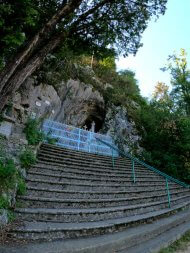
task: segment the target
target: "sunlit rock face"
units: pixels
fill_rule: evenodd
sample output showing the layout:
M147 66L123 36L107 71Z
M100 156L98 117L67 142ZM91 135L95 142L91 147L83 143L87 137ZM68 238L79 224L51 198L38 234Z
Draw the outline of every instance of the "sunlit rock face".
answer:
M28 116L38 117L44 118L48 118L71 125L79 127L83 127L85 126L88 131L91 127L92 122L95 122L95 131L98 132L102 127L105 115L105 106L104 99L98 91L93 89L91 85L82 83L82 82L73 80L69 80L65 83L63 82L57 92L52 85L48 85L42 84L36 85L34 79L30 78L26 82L21 91L19 91L14 95L13 100L13 106L11 112L7 112L8 115L13 118L16 122L21 124L26 122Z
M102 94L90 84L82 82L79 80L73 80L71 79L66 82L62 81L56 89L51 85L48 85L44 83L38 83L37 78L34 77L27 80L21 90L14 94L13 101L13 105L11 110L7 111L7 114L14 119L16 125L22 125L27 121L28 116L39 117L43 119L48 118L60 122L89 130L92 130L92 125L95 124L93 131L111 135L119 147L122 151L133 153L134 151L141 152L141 149L139 145L141 138L138 134L134 121L129 116L126 108L122 106L116 106L110 103L106 105ZM98 85L106 89L108 85L98 83ZM17 128L17 133L20 131L18 126Z
M13 117L16 121L18 123L25 123L28 117L31 116L39 118L42 117L48 117L53 118L56 113L60 110L61 106L61 101L58 94L57 93L53 86L40 83L41 84L36 84L36 82L34 78L29 78L22 87L13 97L13 105L12 110L13 111L9 112L9 116Z
M60 122L64 122L64 123L80 127L85 127L89 130L93 121L96 123L96 132L100 130L102 126L104 120L105 110L105 105L104 100L100 93L96 90L94 90L92 86L88 84L85 84L79 81L69 80L62 88L59 92L61 96L61 107L58 113L56 114L54 119Z
M135 125L135 122L130 119L130 121L128 115L126 107L110 105L107 110L103 127L103 132L105 132L113 137L116 143L121 150L128 153L132 153L138 152L136 153L141 153L142 149L139 145L141 138L139 135Z

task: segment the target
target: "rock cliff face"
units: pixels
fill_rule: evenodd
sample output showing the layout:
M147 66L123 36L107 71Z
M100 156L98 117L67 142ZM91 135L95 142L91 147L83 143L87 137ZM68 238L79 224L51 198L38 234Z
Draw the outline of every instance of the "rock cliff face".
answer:
M79 81L70 80L65 83L63 82L60 87L57 93L53 86L47 85L42 84L36 85L34 79L30 78L25 84L24 88L20 91L16 93L13 99L13 106L11 112L7 112L8 116L10 116L15 119L17 123L24 123L29 115L37 117L50 118L60 122L80 127L86 125L87 129L90 129L93 120L96 124L96 131L99 131L101 128L104 120L105 112L105 105L104 100L100 93L93 89L92 85L86 84Z
M122 151L131 152L135 150L141 151L139 143L140 138L136 129L135 124L128 116L127 109L120 106L106 105L103 97L92 85L83 83L78 80L69 80L66 82L62 82L56 91L53 86L40 83L39 85L34 78L29 78L22 89L16 93L13 99L13 107L7 111L8 116L12 117L16 123L22 125L26 120L29 115L37 117L50 118L60 122L89 130L91 129L92 122L95 122L95 131L111 135L119 147ZM108 86L104 85L105 89Z
M61 87L63 88L58 91L61 97L61 106L54 118L55 120L76 126L82 127L86 124L87 129L90 129L92 121L96 122L96 131L99 131L101 129L103 121L104 121L105 107L104 99L98 91L94 90L92 86L88 84L85 84L79 81L70 80Z
M141 152L141 147L139 146L139 142L141 138L138 134L138 132L135 125L135 121L129 120L127 109L121 106L118 106L110 105L107 110L103 127L103 132L105 132L111 136L112 136L115 142L121 150L128 153Z

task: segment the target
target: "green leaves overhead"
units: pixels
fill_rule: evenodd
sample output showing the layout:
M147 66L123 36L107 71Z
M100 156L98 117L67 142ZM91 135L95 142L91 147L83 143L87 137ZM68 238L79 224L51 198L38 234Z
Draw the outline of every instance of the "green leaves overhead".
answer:
M147 159L147 161L168 173L183 180L185 180L190 184L190 108L190 79L189 81L190 71L188 68L186 51L182 49L179 55L175 54L169 57L168 64L164 70L170 70L172 89L170 93L168 87L165 83L158 82L155 88L154 96L150 103L143 107L141 107L140 118L141 119L140 124L144 128L142 145L143 145L146 151L144 155Z
M122 0L118 1L114 0L110 1L106 0L96 0L92 1L82 0L80 6L75 11L68 14L62 18L56 25L54 30L49 33L50 38L56 32L61 34L63 30L68 32L68 37L64 44L67 43L74 49L82 48L83 51L91 49L92 50L98 51L98 48L112 48L112 47L116 48L118 53L122 52L125 56L130 53L136 53L141 44L140 42L141 34L147 26L148 22L153 15L157 17L165 12L165 7L167 0L148 0L144 1L138 0ZM29 41L30 38L40 30L45 23L49 21L52 16L56 14L61 7L68 3L77 2L73 0L68 1L52 0L16 0L18 1L5 0L0 7L0 32L1 36L0 41L1 54L0 52L1 65L5 65L7 60L25 43ZM83 46L87 44L87 48Z
M137 49L141 46L140 39L140 34L144 31L147 26L148 20L154 15L164 14L165 10L165 6L167 1L139 1L122 0L118 1L93 1L89 4L85 3L89 1L82 1L80 8L76 15L78 18L83 13L91 9L96 8L97 5L102 3L101 7L96 9L93 13L86 18L81 21L79 27L78 33L80 33L80 36L86 36L87 40L91 40L92 44L97 44L105 47L109 45L116 47L118 51L126 55L129 53L136 53Z

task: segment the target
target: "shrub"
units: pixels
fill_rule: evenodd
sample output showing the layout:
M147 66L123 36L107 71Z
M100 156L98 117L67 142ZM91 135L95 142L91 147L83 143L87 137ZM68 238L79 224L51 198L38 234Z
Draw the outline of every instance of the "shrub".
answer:
M49 131L47 135L45 137L46 142L49 144L56 144L56 143L58 140L58 138L55 138L51 136L51 131Z
M28 140L28 144L31 145L35 145L40 144L38 143L44 139L44 134L39 130L40 126L40 121L36 119L29 118L25 125L24 132L26 135L26 139Z
M25 181L21 178L18 179L18 183L17 194L20 195L24 195L26 192L26 185Z
M3 196L0 196L0 209L5 209L9 208L9 203L8 199Z
M27 169L28 168L32 165L35 164L36 160L36 157L34 153L31 149L27 149L23 151L20 155L20 159L21 165L22 167Z
M8 219L9 223L13 222L16 218L16 217L13 211L9 210L8 211Z
M49 136L47 136L46 139L47 143L50 144L56 144L57 140L56 138L53 138Z
M11 159L5 159L5 161L2 161L1 159L0 164L0 178L7 179L5 178L10 178L15 174L16 170L16 168L13 160Z

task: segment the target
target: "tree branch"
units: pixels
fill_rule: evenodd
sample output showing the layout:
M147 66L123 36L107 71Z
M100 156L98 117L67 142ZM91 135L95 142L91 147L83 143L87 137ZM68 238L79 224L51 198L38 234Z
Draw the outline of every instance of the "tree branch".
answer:
M15 57L11 63L6 66L3 70L0 75L0 92L1 92L4 86L9 79L13 74L14 72L18 67L24 60L26 58L30 56L32 51L34 51L42 41L46 38L47 34L51 32L54 28L57 23L65 16L66 16L75 10L81 4L82 0L71 0L58 11L34 37L29 41L24 50Z

